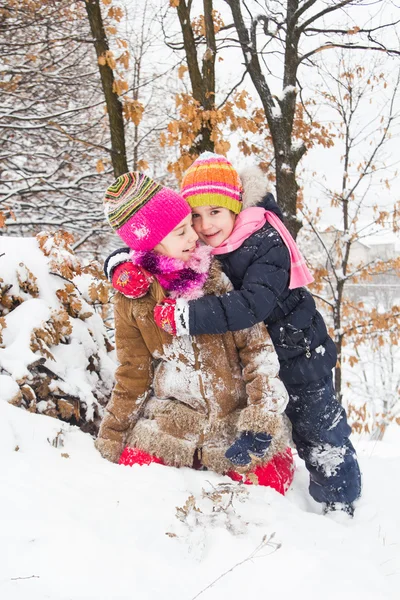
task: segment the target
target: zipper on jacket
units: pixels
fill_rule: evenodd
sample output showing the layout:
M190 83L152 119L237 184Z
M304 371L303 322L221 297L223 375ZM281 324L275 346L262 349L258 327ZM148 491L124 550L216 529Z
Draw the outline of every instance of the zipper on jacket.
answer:
M307 359L311 358L311 353L310 346L308 345L306 345L306 352L305 354Z

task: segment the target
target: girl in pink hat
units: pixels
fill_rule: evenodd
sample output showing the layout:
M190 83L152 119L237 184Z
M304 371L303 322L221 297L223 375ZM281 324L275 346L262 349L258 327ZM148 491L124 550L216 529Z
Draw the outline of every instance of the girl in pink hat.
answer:
M162 299L172 302L178 297L190 301L224 294L231 288L207 246L197 244L198 237L192 226L190 207L182 197L140 173L134 172L121 176L107 190L104 201L106 217L111 226L130 248L130 264L136 269L135 284L141 292L135 300L118 293L115 298L115 321L117 354L119 363L114 390L101 425L96 446L104 458L125 465L157 463L171 466L205 468L246 483L255 482L272 487L281 493L285 492L293 479L293 463L283 414L287 403L287 393L277 374L279 365L265 326L258 325L246 330L210 336L206 335L176 337L166 321L163 329L156 326L153 309Z

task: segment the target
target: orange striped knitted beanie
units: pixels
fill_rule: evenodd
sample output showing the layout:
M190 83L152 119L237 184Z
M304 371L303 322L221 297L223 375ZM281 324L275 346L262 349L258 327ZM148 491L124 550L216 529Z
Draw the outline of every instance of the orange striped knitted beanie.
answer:
M227 208L236 214L240 213L242 206L241 194L242 188L238 174L229 161L223 156L210 152L204 152L198 157L185 173L183 179L181 187L181 194L192 208L199 206L219 206Z

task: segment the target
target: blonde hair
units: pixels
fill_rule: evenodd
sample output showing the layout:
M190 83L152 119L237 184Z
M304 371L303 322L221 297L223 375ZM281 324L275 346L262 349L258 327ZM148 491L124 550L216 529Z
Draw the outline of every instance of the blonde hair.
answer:
M149 293L152 299L157 303L159 303L163 301L166 296L165 290L164 289L156 278L154 278L149 290Z

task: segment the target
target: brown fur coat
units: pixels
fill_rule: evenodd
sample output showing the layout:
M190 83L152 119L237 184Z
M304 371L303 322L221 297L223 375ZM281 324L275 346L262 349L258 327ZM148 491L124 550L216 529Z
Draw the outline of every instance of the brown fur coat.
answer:
M125 445L139 448L162 459L166 464L174 466L192 466L196 450L201 452L201 461L207 467L222 474L234 467L224 456L227 449L243 430L270 433L273 438L268 454L262 461L254 458L246 470L250 470L259 462L265 463L287 446L287 431L283 416L287 401L287 392L278 377L279 364L265 326L260 324L246 330L218 335L208 335L173 337L157 327L153 318L154 301L148 293L143 299L131 300L119 294L115 298L116 345L119 364L116 374L116 384L101 425L96 446L105 458L116 462ZM221 294L228 290L228 283L214 261L203 290L205 294Z

